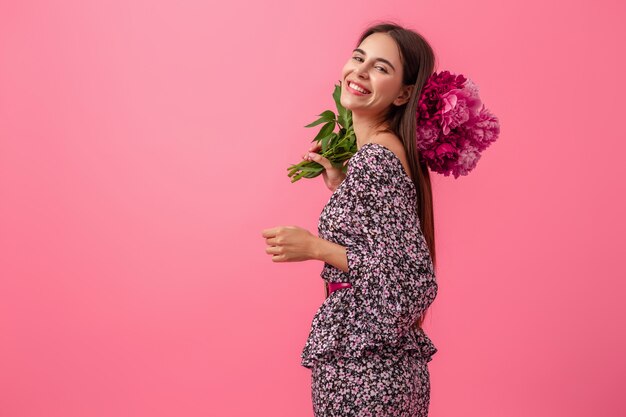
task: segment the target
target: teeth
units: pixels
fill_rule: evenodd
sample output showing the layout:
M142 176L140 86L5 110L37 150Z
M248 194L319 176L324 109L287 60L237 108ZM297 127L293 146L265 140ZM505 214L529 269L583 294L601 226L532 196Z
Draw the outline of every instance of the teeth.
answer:
M349 83L350 87L356 90L365 94L369 93L368 92L355 84L351 82Z

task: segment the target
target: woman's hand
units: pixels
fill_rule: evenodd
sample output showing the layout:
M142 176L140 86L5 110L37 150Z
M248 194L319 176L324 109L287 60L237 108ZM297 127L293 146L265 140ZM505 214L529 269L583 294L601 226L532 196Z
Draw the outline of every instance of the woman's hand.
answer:
M318 238L307 230L297 226L278 226L273 228L262 230L262 236L266 238L267 247L265 252L272 255L272 262L294 262L315 259L315 243Z
M303 155L303 159L307 160L311 160L318 163L324 167L322 174L326 185L333 193L345 178L346 174L339 168L333 167L332 163L326 158L317 153L321 148L321 143L318 142L313 145L305 155Z

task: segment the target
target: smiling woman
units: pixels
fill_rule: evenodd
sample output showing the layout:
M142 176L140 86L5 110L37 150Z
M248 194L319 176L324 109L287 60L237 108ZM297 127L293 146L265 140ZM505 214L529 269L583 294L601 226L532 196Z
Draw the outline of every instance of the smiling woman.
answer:
M438 287L436 280L431 186L427 166L420 160L416 143L416 108L422 88L434 69L434 53L423 37L394 23L382 23L365 30L342 69L340 102L351 113L358 151L350 158L347 173L321 212L317 236L293 225L264 230L268 246L266 250L276 262L316 259L325 262L321 274L327 289L327 297L313 318L309 335L301 355L301 365L311 369L312 402L315 417L346 416L427 416L430 402L430 382L427 364L437 350L421 327L426 310L435 299ZM329 170L332 166L326 158L314 153L312 159Z

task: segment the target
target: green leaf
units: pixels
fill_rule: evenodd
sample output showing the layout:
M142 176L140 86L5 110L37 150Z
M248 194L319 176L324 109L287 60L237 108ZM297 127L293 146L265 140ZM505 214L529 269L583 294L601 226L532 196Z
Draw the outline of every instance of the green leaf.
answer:
M342 120L341 121L343 126L347 128L352 125L352 113L350 110L346 110L345 114L342 116Z
M347 128L351 122L351 112L342 105L340 101L342 87L341 83L336 85L333 93L333 97L339 116L337 121L342 127Z
M337 134L333 132L329 135L321 139L322 145L322 153L328 152L327 151L330 145L333 141L333 139L336 139L337 135Z
M335 113L330 110L327 110L322 113L318 116L322 116L320 118L313 122L303 127L313 127L319 124L330 121L335 120L336 116Z
M342 88L341 80L339 84L335 84L333 92L333 98L335 102L338 111L345 108L341 105L340 100Z
M314 139L314 140L318 141L327 136L331 134L335 128L335 124L336 124L335 120L334 120L327 122L320 130Z

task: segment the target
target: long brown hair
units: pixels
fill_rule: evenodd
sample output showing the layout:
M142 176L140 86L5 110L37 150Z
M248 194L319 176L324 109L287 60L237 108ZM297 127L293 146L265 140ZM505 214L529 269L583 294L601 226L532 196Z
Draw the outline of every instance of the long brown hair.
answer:
M416 144L416 110L423 86L435 70L435 56L432 48L424 37L414 31L403 27L393 22L386 21L369 27L363 31L357 43L357 47L369 36L374 33L381 32L390 35L398 45L403 68L403 85L413 85L410 99L404 105L398 106L392 104L385 118L381 123L389 126L379 132L391 132L402 140L417 193L417 211L423 235L427 244L434 268L436 264L433 201L431 183L428 169L425 163L420 161L419 154ZM416 322L416 327L421 327L425 317L425 310Z

